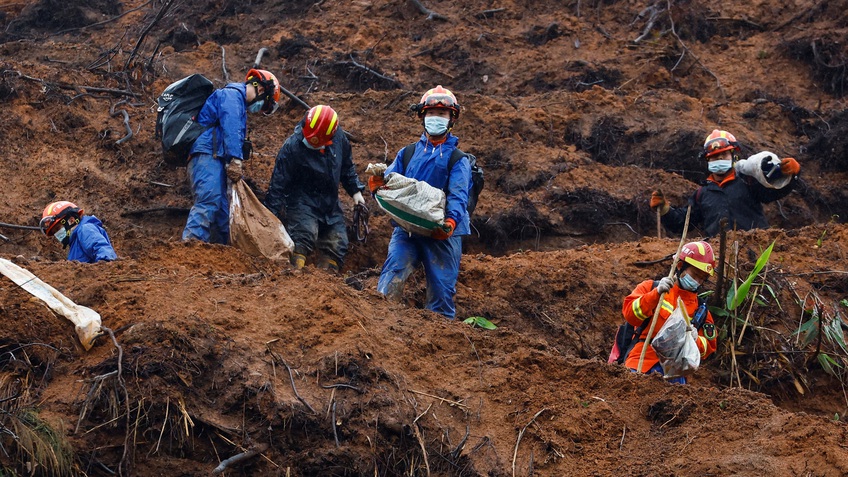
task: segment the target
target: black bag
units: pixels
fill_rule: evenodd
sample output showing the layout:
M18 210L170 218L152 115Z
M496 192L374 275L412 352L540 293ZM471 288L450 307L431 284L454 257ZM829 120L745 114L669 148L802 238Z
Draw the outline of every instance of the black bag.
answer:
M454 149L452 153L447 166L448 176L448 184L450 172L456 163L463 157L467 157L471 165L471 185L469 193L467 208L469 216L473 214L478 201L479 195L484 187L484 174L483 170L477 163L476 156L462 151L458 149ZM405 171L415 151L416 142L404 147L403 154L403 165Z
M185 167L188 162L188 156L191 148L196 139L208 128L196 122L197 115L200 111L208 97L214 92L214 86L212 82L200 74L193 74L168 86L157 99L158 103L156 129L156 137L161 140L164 162L175 167Z

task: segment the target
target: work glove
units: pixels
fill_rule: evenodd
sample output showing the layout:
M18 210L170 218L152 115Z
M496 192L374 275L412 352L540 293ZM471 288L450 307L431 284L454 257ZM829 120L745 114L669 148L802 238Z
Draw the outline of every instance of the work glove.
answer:
M365 200L361 192L356 192L353 196L354 205L365 205Z
M656 210L659 208L661 215L665 215L670 210L670 206L665 198L661 190L656 190L652 192L649 206L650 205L650 209Z
M659 282L656 288L659 293L666 293L673 287L674 283L674 279L667 277L663 277Z
M226 174L229 179L234 183L239 181L243 176L243 167L242 160L238 159L232 159L226 167Z
M434 229L431 234L431 237L438 240L445 240L452 236L453 233L456 226L456 223L454 219L448 218L441 226Z
M800 165L796 159L789 157L790 158L785 158L780 161L780 169L781 173L785 176L792 176L797 175L800 171Z
M377 190L385 185L385 181L383 176L374 175L369 178L368 183L369 190L371 191L372 195L376 193Z

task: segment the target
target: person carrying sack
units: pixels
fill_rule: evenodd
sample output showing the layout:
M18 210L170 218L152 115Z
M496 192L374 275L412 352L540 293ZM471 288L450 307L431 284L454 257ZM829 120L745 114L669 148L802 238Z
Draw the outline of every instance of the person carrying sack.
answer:
M404 160L405 147L398 152L394 161L385 172L386 176L393 173L421 181L445 192L445 212L443 225L432 230L429 236L410 233L398 226L394 228L388 249L388 253L378 283L378 291L392 300L401 300L405 283L409 276L419 265L423 265L427 282L427 297L426 308L441 314L450 319L454 319L456 312L453 299L459 271L462 249L462 236L470 234L470 218L467 210L472 181L471 164L466 155L451 163L453 152L458 146L458 138L450 132L460 114L460 105L453 93L439 85L425 93L418 104L412 107L420 119L424 130L408 162ZM382 175L374 175L368 181L372 194L385 185Z
M648 326L659 303L660 295L664 294L661 308L657 319L656 328L660 329L673 312L679 299L688 315L693 317L692 324L698 331L697 346L702 361L716 350L716 328L712 317L704 303L699 301L697 291L714 274L715 262L713 248L705 241L686 243L681 249L674 278L665 277L656 282L649 280L642 281L624 300L622 312L627 323L636 329L638 337L628 350L620 350L626 354L624 365L636 372L648 332ZM665 374L657 354L650 346L646 351L640 372ZM686 377L675 377L668 382L686 384Z
M252 69L247 74L245 83L231 83L211 94L198 114L197 122L207 128L196 140L191 148L187 169L188 178L191 184L194 201L181 240L197 239L205 242L229 244L229 203L227 191L227 178L234 182L241 179L243 172L242 160L246 160L245 149L247 130L247 112L271 114L276 110L280 95L280 85L275 76L268 71Z

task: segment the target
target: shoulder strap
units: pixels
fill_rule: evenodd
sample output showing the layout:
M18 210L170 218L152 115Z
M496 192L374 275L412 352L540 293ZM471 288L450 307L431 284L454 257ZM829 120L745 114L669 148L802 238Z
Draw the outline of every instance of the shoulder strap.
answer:
M447 170L449 176L452 169L458 161L467 156L467 154L459 149L457 148L452 151L452 153L448 163Z
M402 159L403 171L404 175L408 165L411 159L414 154L416 145L418 143L412 143L408 145L403 149Z

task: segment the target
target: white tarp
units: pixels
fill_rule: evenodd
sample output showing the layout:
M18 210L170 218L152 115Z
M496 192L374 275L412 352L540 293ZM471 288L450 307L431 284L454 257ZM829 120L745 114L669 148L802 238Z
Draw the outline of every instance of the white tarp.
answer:
M54 312L65 317L75 325L76 332L83 347L88 351L93 345L93 340L101 333L101 318L99 314L91 309L77 304L27 270L5 259L0 258L0 272L22 288L44 302Z

